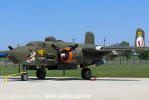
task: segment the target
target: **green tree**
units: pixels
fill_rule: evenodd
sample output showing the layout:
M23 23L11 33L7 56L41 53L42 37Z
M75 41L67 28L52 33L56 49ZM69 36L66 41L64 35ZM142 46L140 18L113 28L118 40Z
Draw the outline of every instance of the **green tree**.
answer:
M132 50L127 50L123 52L123 57L126 57L126 59L130 59L132 55ZM129 42L123 41L120 43L120 47L129 47Z
M122 41L119 46L122 47L129 47L129 42L123 41Z
M144 52L139 55L139 58L143 60L148 60L149 58L149 50L145 50Z
M130 59L132 55L132 50L129 50L125 51L124 56L127 58L125 59Z

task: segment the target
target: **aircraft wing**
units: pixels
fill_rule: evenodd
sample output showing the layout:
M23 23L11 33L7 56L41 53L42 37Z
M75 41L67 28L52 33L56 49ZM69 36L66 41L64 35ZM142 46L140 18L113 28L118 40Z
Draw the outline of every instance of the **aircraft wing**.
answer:
M149 50L149 47L104 47L104 50Z
M149 50L149 47L105 47L104 50L113 50L117 52L118 52L123 55L125 51L130 51L135 50L136 53L140 54L144 52L145 50Z
M105 47L101 49L100 50L96 48L85 48L81 51L83 51L83 53L88 54L93 54L102 56L111 55L116 56L120 56L124 54L126 50L127 51L130 51L135 50L140 51L145 50L149 50L149 47Z

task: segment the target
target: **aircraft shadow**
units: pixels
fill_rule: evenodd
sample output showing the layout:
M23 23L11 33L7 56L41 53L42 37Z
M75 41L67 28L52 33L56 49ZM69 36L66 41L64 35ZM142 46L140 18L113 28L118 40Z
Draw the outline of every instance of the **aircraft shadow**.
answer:
M88 81L92 81L90 80L84 80L80 78L69 78L65 77L67 78L63 78L59 77L61 78L51 78L41 79L33 78L29 78L28 81L44 81L48 80L55 81L73 81L77 80ZM94 81L126 81L124 82L133 81L140 81L142 80L132 79L127 78L129 79L123 78L119 79L121 78L99 78ZM18 77L14 78L16 77L8 77L9 81L22 81L21 78L16 78Z
M83 80L80 78L49 78L43 79L33 78L29 78L28 81L45 81L49 80L56 81L68 81L79 80ZM9 80L7 81L22 81L21 78L10 77L6 78Z
M141 81L141 80L129 79L122 79L124 78L120 79L115 78L109 79L111 78L107 79L108 78L104 79L103 78L101 79L96 79L96 81Z

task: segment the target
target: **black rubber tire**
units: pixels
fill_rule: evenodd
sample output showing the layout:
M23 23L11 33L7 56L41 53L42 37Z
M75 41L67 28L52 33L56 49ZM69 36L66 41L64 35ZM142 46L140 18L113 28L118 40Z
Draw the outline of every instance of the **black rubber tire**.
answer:
M36 73L37 78L40 79L45 79L46 75L46 70L43 68L39 68Z
M83 68L81 73L82 79L89 80L91 79L92 75L91 70L88 68Z
M27 81L28 79L28 74L24 73L21 75L22 82L23 81Z

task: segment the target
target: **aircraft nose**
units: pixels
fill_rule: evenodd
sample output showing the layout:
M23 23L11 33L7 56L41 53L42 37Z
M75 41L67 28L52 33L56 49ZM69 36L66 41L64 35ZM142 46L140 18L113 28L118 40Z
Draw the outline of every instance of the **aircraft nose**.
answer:
M30 51L29 48L25 47L19 47L14 49L10 52L9 56L9 60L16 64L21 62L24 61L24 58L30 55Z
M17 63L18 63L20 59L16 56L21 54L18 54L20 53L16 52L16 50L14 50L10 52L9 56L9 60L16 64Z

